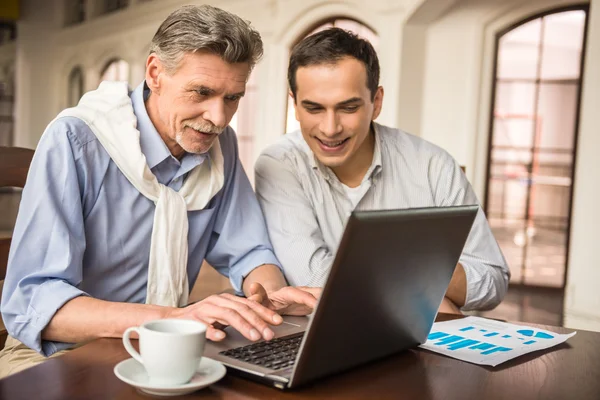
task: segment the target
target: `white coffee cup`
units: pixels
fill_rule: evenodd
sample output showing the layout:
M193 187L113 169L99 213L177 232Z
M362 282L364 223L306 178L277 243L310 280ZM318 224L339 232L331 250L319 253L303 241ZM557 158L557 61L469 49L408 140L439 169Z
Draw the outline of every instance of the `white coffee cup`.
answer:
M179 319L161 319L147 322L138 327L130 327L123 333L123 344L130 355L144 366L152 384L161 385L177 385L189 382L194 375L202 358L206 337L206 325L198 321ZM132 332L137 332L139 336L139 353L131 346L130 337Z

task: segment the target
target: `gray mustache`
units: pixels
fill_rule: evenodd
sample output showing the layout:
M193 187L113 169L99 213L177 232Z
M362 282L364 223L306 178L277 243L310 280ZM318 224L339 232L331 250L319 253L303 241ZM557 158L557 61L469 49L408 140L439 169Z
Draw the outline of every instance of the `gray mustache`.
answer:
M184 123L184 127L189 127L195 130L203 132L215 134L219 134L222 133L225 128L223 127L219 127L212 124L206 123L191 123L187 122L189 123Z

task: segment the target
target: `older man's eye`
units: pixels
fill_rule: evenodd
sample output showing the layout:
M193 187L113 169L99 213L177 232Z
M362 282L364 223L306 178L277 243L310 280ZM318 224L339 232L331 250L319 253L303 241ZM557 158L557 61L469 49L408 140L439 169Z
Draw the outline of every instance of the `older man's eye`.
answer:
M196 94L201 97L206 97L210 95L210 91L204 89L200 89L195 91Z

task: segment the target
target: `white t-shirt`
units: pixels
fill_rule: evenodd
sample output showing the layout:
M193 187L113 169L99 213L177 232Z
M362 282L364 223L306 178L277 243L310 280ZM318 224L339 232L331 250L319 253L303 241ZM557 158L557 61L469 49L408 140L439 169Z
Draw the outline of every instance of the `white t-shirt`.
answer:
M356 208L357 205L360 201L369 187L365 187L364 182L358 186L354 188L349 187L343 183L342 186L352 205L352 209Z

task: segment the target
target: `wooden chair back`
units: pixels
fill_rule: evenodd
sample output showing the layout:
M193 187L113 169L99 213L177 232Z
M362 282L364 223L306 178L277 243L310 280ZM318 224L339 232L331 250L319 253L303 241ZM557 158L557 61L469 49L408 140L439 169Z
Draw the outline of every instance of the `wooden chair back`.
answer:
M12 187L23 188L25 184L29 168L35 150L16 147L8 147L0 146L0 188L7 188ZM11 241L11 236L0 235L0 280L4 280L6 273L9 252ZM4 347L7 333L2 323L0 321L0 349Z

